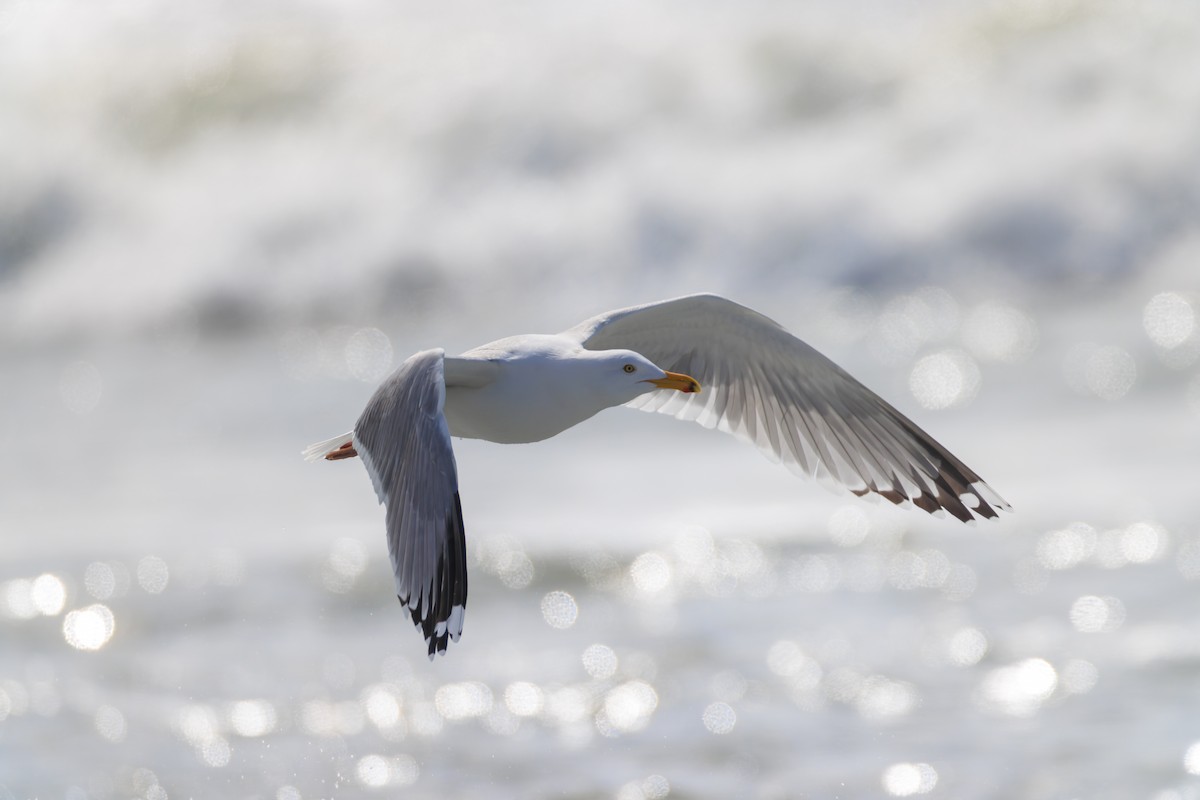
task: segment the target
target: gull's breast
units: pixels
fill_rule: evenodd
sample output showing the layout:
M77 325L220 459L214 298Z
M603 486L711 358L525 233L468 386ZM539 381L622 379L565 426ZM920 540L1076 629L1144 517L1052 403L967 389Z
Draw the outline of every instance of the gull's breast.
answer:
M444 411L451 435L456 437L481 439L501 443L528 443L547 439L593 416L605 407L583 393L560 387L540 387L508 381L499 381L488 386L479 388L448 387Z

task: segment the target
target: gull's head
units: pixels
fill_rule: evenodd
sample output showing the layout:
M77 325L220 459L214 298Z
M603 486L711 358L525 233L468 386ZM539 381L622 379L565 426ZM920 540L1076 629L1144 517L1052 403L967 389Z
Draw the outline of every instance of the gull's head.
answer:
M602 351L599 359L606 389L611 392L618 403L627 402L647 392L662 389L674 390L684 393L698 393L702 390L699 382L685 374L665 371L643 356L635 352L626 350Z

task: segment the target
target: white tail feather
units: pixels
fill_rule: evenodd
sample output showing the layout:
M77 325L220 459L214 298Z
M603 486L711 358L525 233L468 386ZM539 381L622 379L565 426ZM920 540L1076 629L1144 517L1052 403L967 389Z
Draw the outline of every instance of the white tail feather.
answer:
M352 441L353 437L352 431L308 446L302 453L306 461L313 461L320 460L330 453L341 448Z

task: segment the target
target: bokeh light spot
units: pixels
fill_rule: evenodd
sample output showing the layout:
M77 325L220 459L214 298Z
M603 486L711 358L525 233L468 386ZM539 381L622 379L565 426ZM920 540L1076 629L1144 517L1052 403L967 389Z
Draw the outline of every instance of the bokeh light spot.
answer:
M612 648L602 644L594 644L583 650L582 661L584 668L590 676L598 680L603 680L611 677L616 673L618 666L618 658Z
M1165 552L1168 539L1166 529L1154 522L1145 521L1135 523L1127 527L1120 535L1120 549L1124 557L1129 563L1140 564L1148 563L1158 559Z
M705 727L709 732L718 735L724 735L732 732L736 724L737 716L735 710L728 704L720 701L709 704L705 709L702 715L702 720Z
M493 703L492 691L485 684L478 682L462 682L444 685L437 690L434 697L434 704L437 711L443 718L454 721L483 716L491 710Z
M100 562L94 562L86 567L84 582L87 591L94 599L105 600L113 596L117 587L117 579L111 564Z
M798 644L789 640L781 640L774 643L768 650L766 659L767 665L771 672L803 688L811 689L816 687L820 681L823 672L818 662L804 653Z
M219 768L227 766L232 758L232 751L228 741L221 737L217 737L200 746L199 753L202 761L210 767Z
M169 571L166 563L163 559L156 556L146 556L139 560L136 569L137 580L140 587L149 594L160 594L166 587L169 580Z
M390 781L390 777L387 762L381 755L368 755L358 761L356 767L356 775L361 785L371 788L379 788L387 786Z
M234 704L230 711L229 717L232 728L240 736L248 738L265 736L276 728L277 720L277 714L273 705L265 700L243 700Z
M974 359L964 351L951 349L925 356L916 362L910 374L909 387L913 395L923 407L934 410L946 409L965 405L975 398L981 384L981 373Z
M1176 553L1175 560L1176 567L1182 576L1188 580L1200 580L1200 540L1194 539L1182 543Z
M567 686L554 691L549 697L546 708L549 715L555 719L560 725L567 725L581 720L586 717L591 706L591 702L588 693L580 687L572 686Z
M553 591L546 594L541 600L541 609L543 617L547 624L556 629L567 629L574 625L578 616L578 608L575 600L569 593L561 591Z
M1058 676L1053 666L1042 658L1030 658L1013 664L997 668L988 673L981 684L980 701L984 708L1000 713L1018 717L1030 716L1037 712L1043 703L1051 697L1058 684Z
M124 741L127 730L127 724L124 714L111 705L104 705L97 709L93 718L94 727L101 737L110 742L117 743Z
M34 579L30 587L30 600L38 612L45 616L55 616L62 612L66 599L66 589L61 579L51 574L44 574Z
M658 696L653 687L644 681L635 680L624 683L613 689L606 695L603 710L609 723L617 730L623 732L632 732L645 727L658 704Z
M24 685L17 681L9 679L0 680L0 712L4 716L20 716L28 712L30 708L30 699L29 692Z
M882 720L901 717L911 712L917 705L918 697L915 687L908 683L877 675L873 675L865 679L860 686L854 701L855 707L862 716L868 719Z
M1133 356L1125 349L1113 345L1101 346L1084 342L1071 348L1066 356L1065 371L1068 383L1075 391L1110 401L1120 400L1133 388L1137 378L1137 367Z
M1200 740L1189 746L1186 750L1183 759L1183 764L1184 768L1189 774L1196 775L1200 775Z
M936 787L938 780L938 774L931 765L924 763L898 763L890 766L884 771L882 778L882 784L887 793L896 797L907 797L930 792Z
M1098 349L1090 355L1086 363L1085 376L1088 387L1092 393L1101 398L1110 401L1119 399L1127 394L1135 383L1137 374L1136 364L1131 354L1120 348L1113 346L1105 346Z
M504 696L505 704L509 711L519 717L529 717L536 716L542 711L545 701L544 692L535 684L527 682L516 682L511 684L505 689Z
M648 552L640 555L633 561L630 567L630 576L638 590L646 594L655 594L661 592L670 585L672 578L672 571L670 565L663 556L655 552Z
M1087 595L1079 598L1072 604L1069 615L1072 624L1078 631L1087 633L1110 632L1120 627L1125 617L1125 607L1118 598Z
M165 793L161 788L157 775L150 769L144 767L133 770L130 781L135 792L148 800L165 800Z
M670 795L670 785L666 778L660 775L652 775L640 781L631 781L620 788L615 796L615 800L662 800Z
M499 575L502 582L509 589L523 589L529 586L533 579L535 573L533 563L523 551L513 550L502 556L498 564Z
M505 536L482 537L476 546L476 558L484 571L497 575L505 586L510 589L523 589L529 586L535 575L534 565L515 540Z
M1026 359L1036 348L1038 335L1036 325L1030 315L1014 307L995 301L988 301L976 307L968 314L963 326L962 337L964 345L978 358L1005 363L1017 363Z
M1073 523L1063 529L1048 532L1039 539L1036 548L1038 560L1045 568L1053 570L1064 570L1074 567L1091 557L1097 546L1098 534L1093 527L1085 523Z
M39 614L39 610L33 599L33 580L18 578L7 582L0 586L0 608L5 616L16 619L31 619Z
M94 604L87 607L69 612L63 620L63 636L67 643L77 649L88 651L99 650L110 640L115 630L115 620L110 608L101 604Z
M887 302L881 310L874 324L874 335L870 341L870 349L877 358L886 363L899 363L909 358L924 344L946 338L958 327L959 309L957 301L943 288L930 286L897 296Z
M951 663L961 667L966 667L978 664L986 653L988 648L988 641L982 632L975 628L965 627L955 632L950 638L948 644L948 652Z
M857 506L845 505L834 511L830 516L828 522L828 529L833 542L842 547L853 547L862 543L868 535L871 527L869 518L864 510Z
M1143 312L1143 326L1147 335L1154 344L1164 349L1174 349L1187 342L1196 332L1196 312L1188 298L1177 292L1164 292L1156 295L1147 302Z
M655 774L647 777L642 783L642 788L644 796L647 800L662 800L670 795L670 785L668 780L664 776Z
M364 690L362 704L370 721L381 731L391 731L402 724L402 708L400 698L386 685L377 685Z
M195 704L184 707L176 715L174 721L174 727L184 739L194 746L199 747L215 739L219 732L219 724L217 716L213 709L205 705L199 704Z

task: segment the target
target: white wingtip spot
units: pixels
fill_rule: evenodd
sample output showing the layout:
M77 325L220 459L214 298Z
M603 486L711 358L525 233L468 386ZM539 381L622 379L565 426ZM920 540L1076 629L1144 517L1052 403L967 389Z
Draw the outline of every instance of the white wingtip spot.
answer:
M447 627L453 640L457 642L462 632L465 609L463 605L457 605L453 607L447 623Z
M986 501L990 505L996 508L1011 511L1011 506L988 485L982 481L978 481L971 484L970 488Z

